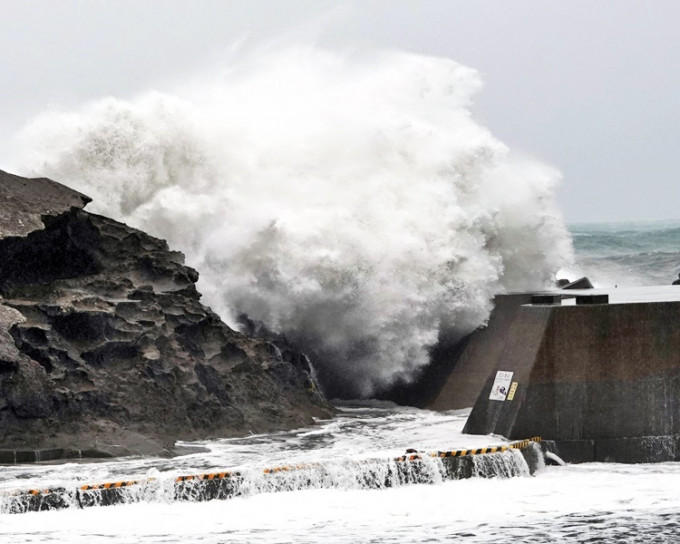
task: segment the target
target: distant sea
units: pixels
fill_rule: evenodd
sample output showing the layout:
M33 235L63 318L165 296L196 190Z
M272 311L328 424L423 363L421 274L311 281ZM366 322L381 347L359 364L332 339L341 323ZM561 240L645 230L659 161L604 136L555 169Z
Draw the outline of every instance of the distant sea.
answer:
M664 285L672 283L680 272L680 220L667 221L603 223L576 223L568 225L573 237L576 262L576 270L572 273L588 276L596 287Z

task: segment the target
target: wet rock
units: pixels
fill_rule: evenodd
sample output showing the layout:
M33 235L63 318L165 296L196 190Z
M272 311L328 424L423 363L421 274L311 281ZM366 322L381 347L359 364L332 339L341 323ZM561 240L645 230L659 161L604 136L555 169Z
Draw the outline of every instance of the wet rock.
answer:
M102 216L86 213L82 208L90 199L48 179L28 180L0 172L0 339L0 450L61 448L65 451L92 450L102 454L159 453L170 451L175 440L220 437L301 426L332 413L332 407L323 400L312 379L309 361L283 341L247 336L228 328L210 309L202 305L195 284L199 273L185 265L182 254L169 250L166 242Z

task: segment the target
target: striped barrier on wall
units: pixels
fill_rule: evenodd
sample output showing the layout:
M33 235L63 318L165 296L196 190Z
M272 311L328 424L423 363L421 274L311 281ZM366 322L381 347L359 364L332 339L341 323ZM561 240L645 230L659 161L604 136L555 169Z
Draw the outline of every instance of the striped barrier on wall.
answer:
M134 485L139 484L142 480L133 480L127 481L112 482L100 484L90 485L84 485L79 488L82 491L89 491L107 489L117 489ZM146 482L153 481L153 479L147 479L142 481Z
M146 486L155 482L156 478L125 480L95 484L83 485L72 491L62 487L57 488L18 490L0 492L0 497L10 498L11 504L6 513L18 513L68 508L74 506L81 508L98 505L102 506L128 502L125 491L130 488ZM241 494L239 487L244 480L243 473L236 471L216 472L177 476L173 481L175 499L200 501L218 499L227 499ZM481 455L500 453L512 450L523 450L541 442L540 436L504 445L472 449L464 449L423 453L413 449L408 449L405 455L392 459L398 464L421 461L427 458L437 458L445 460L456 458L461 459ZM284 465L266 468L262 472L265 476L322 467L319 463ZM426 480L402 471L398 480L402 483L426 483ZM455 467L456 471L450 471L451 479L471 477Z
M534 437L520 441L517 441L507 445L486 447L482 448L432 452L424 455L441 458L452 457L459 457L495 453L506 451L510 449L524 449L535 443L540 443L542 439L539 437ZM412 453L412 455L407 455L396 458L395 461L412 461L421 459L423 454L418 453L413 450L407 450L407 453Z
M237 472L221 472L219 473L207 473L196 475L180 476L175 479L175 482L186 482L194 480L201 481L206 481L219 480L235 476L239 476L241 474Z

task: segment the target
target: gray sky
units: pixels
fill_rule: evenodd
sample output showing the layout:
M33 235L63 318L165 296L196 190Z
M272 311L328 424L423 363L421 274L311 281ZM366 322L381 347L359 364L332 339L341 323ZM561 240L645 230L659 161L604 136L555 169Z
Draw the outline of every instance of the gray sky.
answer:
M558 200L568 222L680 219L680 184L677 179L680 166L680 5L677 0L376 0L372 1L276 0L201 1L197 0L80 0L0 0L0 139L0 168L6 168L12 150L10 140L28 119L51 106L73 108L87 100L108 96L130 97L143 90L175 83L218 60L237 40L255 44L279 36L332 48L344 47L391 48L450 58L479 70L486 85L473 106L474 116L510 147L555 166L565 176Z

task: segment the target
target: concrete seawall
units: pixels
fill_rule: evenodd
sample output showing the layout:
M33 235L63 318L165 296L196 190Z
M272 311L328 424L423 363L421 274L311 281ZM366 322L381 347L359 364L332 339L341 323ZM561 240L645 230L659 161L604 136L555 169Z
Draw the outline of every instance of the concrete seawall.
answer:
M471 478L505 478L531 475L544 466L539 436L515 442L473 449L419 452L410 448L404 455L391 459L347 459L326 464L318 463L283 465L257 470L249 469L165 477L160 473L155 477L44 489L0 490L0 513L19 513L131 503L143 501L155 502L223 500L260 493L289 492L294 490L339 488L380 489L413 484L431 484L445 480L459 480Z
M539 434L567 461L655 462L680 459L680 300L597 304L604 299L600 293L594 297L581 294L579 304L561 304L561 294L556 295L553 304L531 304L531 295L502 295L487 327L475 333L431 408L439 410L461 408L475 394L476 400L464 432L476 434L494 433L510 438Z

